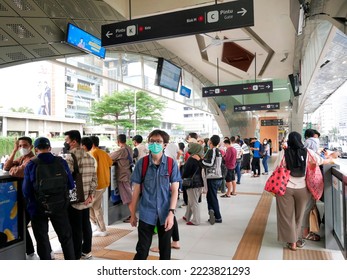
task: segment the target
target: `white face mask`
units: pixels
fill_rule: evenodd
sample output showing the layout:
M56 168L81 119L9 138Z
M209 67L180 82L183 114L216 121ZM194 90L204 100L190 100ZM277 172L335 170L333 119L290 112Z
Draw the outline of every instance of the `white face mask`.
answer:
M20 150L19 148L19 151L22 157L23 156L24 156L30 153L30 150L25 148L21 148Z
M265 144L267 144L267 141L262 142Z

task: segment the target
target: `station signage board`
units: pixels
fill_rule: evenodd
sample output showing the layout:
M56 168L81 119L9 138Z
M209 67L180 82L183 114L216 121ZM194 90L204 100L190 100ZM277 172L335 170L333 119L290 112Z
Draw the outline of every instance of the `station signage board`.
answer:
M261 120L261 126L282 126L283 124L283 119L270 119L272 120L268 119L270 120Z
M265 110L275 110L280 109L280 103L265 103L263 104L254 104L242 105L238 105L234 106L234 112L240 112Z
M108 24L102 25L101 36L101 43L103 47L128 44L168 38L219 31L245 27L254 25L254 21L253 0L240 0L225 3L174 12L141 18Z
M241 84L229 85L218 86L210 87L203 87L202 90L202 97L215 97L219 96L242 95L247 94L266 93L273 92L273 83L272 81L268 81L266 82L258 82Z

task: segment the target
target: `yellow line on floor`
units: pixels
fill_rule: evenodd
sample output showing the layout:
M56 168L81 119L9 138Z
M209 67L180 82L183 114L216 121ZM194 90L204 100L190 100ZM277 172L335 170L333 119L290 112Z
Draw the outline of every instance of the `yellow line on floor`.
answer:
M273 196L267 192L263 192L259 201L251 218L242 238L232 259L235 260L257 260L260 250L268 218L271 206Z

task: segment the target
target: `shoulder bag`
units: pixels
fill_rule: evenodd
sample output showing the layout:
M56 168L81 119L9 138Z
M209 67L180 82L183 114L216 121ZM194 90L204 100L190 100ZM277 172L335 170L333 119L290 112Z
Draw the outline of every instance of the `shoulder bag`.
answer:
M194 178L196 174L199 169L199 167L197 167L196 171L194 173L191 177L187 178L183 178L182 181L182 186L186 189L193 188L194 186Z
M311 193L315 200L319 200L323 194L324 186L323 176L319 166L315 164L313 167L308 160L306 168L306 176L305 178L306 182L306 186ZM315 161L313 157L308 150L307 154L308 152L309 159L311 159L314 163Z
M76 156L72 153L71 153L74 163L74 171L72 174L75 183L75 187L71 190L69 195L71 204L80 203L85 201L83 184L83 180L82 175L79 171L78 162Z
M289 170L283 165L284 161L284 155L279 166L274 170L272 174L267 180L265 186L265 190L273 194L274 195L282 196L285 194L287 185L290 177L290 170Z

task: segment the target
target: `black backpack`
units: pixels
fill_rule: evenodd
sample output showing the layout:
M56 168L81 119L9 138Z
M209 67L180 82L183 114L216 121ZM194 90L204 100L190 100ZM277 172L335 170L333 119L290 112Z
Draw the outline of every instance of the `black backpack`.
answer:
M31 160L36 164L36 180L34 184L34 192L37 203L40 211L42 211L46 214L53 214L58 213L68 206L68 195L69 193L67 183L68 185L68 177L66 171L62 162L62 158L56 156L53 162L47 163L43 161L37 157Z

